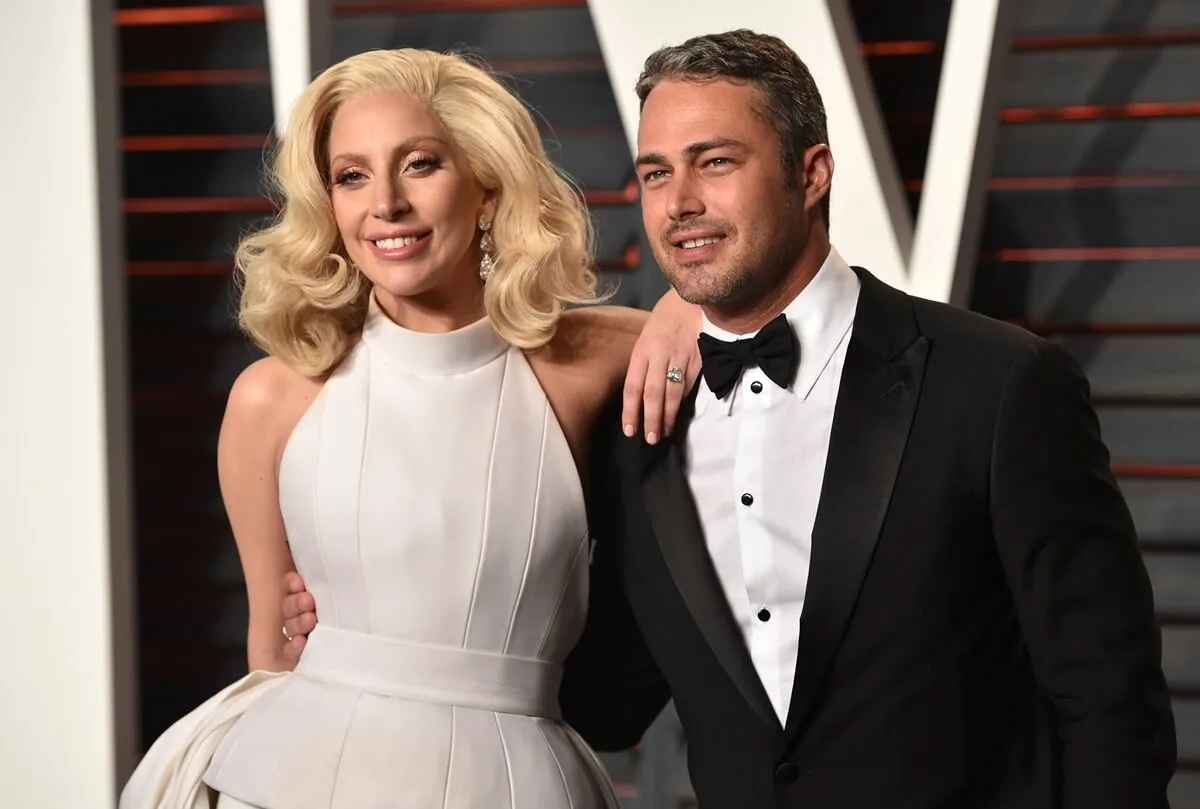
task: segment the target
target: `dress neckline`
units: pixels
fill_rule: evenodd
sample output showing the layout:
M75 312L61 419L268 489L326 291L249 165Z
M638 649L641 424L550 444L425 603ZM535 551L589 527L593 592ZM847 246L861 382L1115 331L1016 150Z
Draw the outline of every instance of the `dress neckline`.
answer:
M380 308L373 294L370 300L362 337L364 343L376 354L395 367L424 376L449 376L468 372L486 366L507 351L509 347L495 330L488 318L483 318L467 326L450 332L438 333L415 332L397 324Z

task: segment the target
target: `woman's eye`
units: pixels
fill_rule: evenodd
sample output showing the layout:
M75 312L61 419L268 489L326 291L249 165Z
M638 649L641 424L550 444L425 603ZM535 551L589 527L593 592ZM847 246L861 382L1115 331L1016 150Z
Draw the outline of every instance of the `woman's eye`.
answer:
M365 178L364 174L356 170L348 170L338 174L335 180L335 185L339 186L348 184L358 182Z
M430 157L422 157L412 160L406 167L408 170L415 171L419 173L429 171L435 169L439 166L439 162L436 158Z

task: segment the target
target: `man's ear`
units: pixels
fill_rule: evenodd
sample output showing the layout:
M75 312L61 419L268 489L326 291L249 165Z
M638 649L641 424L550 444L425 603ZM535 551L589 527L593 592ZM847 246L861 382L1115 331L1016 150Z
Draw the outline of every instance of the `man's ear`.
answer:
M805 151L797 168L799 175L798 180L805 193L805 209L809 210L820 205L822 200L828 195L831 186L834 168L832 152L826 144L816 144Z

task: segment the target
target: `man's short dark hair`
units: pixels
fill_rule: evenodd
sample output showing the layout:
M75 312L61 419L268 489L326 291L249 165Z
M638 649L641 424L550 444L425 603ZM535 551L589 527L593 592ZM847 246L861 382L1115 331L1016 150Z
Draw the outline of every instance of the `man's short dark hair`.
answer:
M790 182L794 182L800 158L806 150L815 145L828 143L826 113L820 92L809 70L797 54L779 38L745 29L694 37L678 45L661 48L647 58L636 86L641 108L651 91L662 81L675 80L702 82L721 80L752 83L760 90L761 99L756 111L775 129L780 141L782 163ZM829 194L822 200L821 209L827 228L829 223Z

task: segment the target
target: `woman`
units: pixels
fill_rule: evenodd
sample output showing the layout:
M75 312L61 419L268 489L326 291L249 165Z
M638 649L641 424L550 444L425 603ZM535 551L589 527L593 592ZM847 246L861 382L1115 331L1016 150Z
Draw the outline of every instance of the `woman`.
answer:
M157 740L121 796L123 809L202 807L284 809L395 807L554 809L616 806L610 783L592 753L557 717L557 687L562 661L578 637L586 612L588 536L582 475L590 430L604 402L620 387L645 314L606 306L563 311L566 304L596 302L589 224L577 195L552 169L528 111L492 77L458 57L413 50L362 53L331 68L314 81L297 104L274 166L285 203L278 223L241 243L237 259L244 281L240 323L271 356L246 369L231 390L219 442L219 477L249 590L248 676L201 705ZM292 673L280 631L283 577L295 564L315 596L322 618ZM683 305L665 308L663 334L680 334L670 353L695 369L695 313Z

